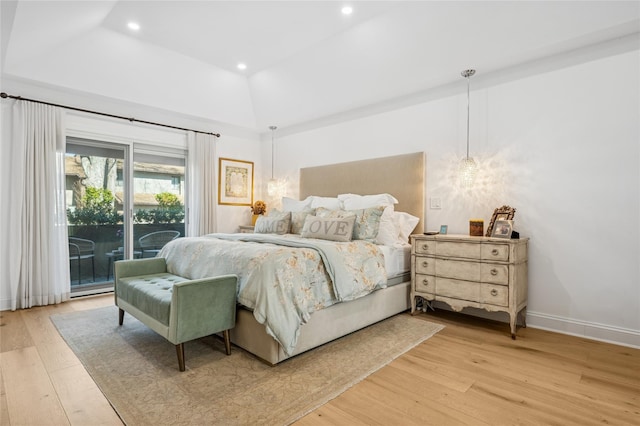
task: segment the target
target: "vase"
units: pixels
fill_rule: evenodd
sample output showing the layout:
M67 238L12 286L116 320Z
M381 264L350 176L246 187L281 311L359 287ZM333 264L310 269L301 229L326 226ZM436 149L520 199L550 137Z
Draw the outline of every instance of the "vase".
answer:
M252 226L255 226L255 224L257 220L260 215L253 214L252 217Z

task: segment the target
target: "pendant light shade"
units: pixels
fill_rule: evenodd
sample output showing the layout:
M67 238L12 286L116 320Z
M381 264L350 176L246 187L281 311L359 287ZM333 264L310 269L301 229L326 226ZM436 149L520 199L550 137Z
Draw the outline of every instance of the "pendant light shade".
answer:
M472 187L475 180L477 173L477 165L474 159L470 157L462 158L459 168L459 176L460 182L462 186L467 188Z
M462 159L459 168L459 178L461 186L469 189L475 181L478 169L475 160L469 156L469 145L470 123L470 77L475 74L475 69L469 69L461 72L461 75L467 79L467 122L466 157Z

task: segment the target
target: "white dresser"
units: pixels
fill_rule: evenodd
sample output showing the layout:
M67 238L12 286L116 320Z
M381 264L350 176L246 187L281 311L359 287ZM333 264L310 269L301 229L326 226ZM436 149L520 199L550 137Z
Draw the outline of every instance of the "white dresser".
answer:
M431 235L411 235L411 314L416 311L416 298L421 297L428 301L441 301L446 303L457 313L466 307L480 308L489 311L506 311L510 317L511 336L514 340L518 315L522 313L522 325L526 327L525 319L527 302L528 272L528 239L518 239L514 240L456 235Z

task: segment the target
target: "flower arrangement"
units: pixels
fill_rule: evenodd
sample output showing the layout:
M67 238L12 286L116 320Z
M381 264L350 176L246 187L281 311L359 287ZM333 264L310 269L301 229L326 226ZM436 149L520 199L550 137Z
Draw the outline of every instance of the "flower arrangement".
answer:
M264 215L266 212L266 207L267 207L265 202L260 200L257 200L253 205L251 208L252 213L255 215Z

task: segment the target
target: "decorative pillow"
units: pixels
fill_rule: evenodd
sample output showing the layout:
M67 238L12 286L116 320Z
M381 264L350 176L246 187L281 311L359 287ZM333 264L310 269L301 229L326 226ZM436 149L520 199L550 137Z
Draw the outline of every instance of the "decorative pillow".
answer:
M409 237L419 222L419 218L405 212L394 212L394 221L398 227L399 233L399 241L405 244L409 242Z
M301 234L305 221L306 217L309 215L314 215L315 209L308 208L302 211L297 212L291 211L291 218L290 233L295 234Z
M354 210L370 208L381 206L391 206L398 203L398 200L390 194L384 193L382 194L368 195L346 194L342 194L338 195L338 199L342 202L344 210Z
M379 205L378 207L355 210L330 210L323 208L316 209L316 216L323 217L331 217L336 218L345 217L351 215L355 215L356 217L353 234L353 239L358 240L364 240L374 242L378 233L380 220L385 208Z
M272 210L268 216L259 216L255 224L254 233L261 233L284 234L289 233L290 226L291 214L288 212L279 212L276 210Z
M315 238L343 242L351 241L352 237L355 219L355 215L350 215L339 218L325 218L311 215L307 215L301 234L301 236L307 238Z
M304 200L299 201L289 197L282 197L282 211L299 212L311 208L312 198L308 197Z
M342 203L338 198L332 197L328 197L310 196L311 200L311 208L316 209L320 207L325 208L332 210L338 210L342 208Z

